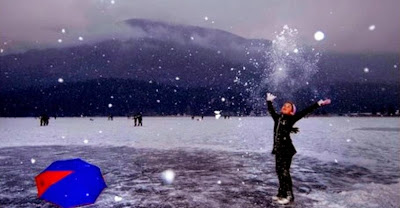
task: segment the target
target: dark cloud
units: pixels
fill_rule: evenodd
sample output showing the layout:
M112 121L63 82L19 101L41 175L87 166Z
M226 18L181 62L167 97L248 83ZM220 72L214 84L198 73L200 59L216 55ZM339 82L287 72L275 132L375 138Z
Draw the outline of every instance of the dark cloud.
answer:
M400 44L400 26L397 22L400 18L398 10L400 6L400 0L351 0L326 1L304 0L300 1L256 0L252 1L232 0L228 1L198 0L185 1L181 0L114 0L114 4L109 0L38 0L34 1L14 0L1 0L0 5L0 48L11 50L21 50L34 47L51 47L78 44L78 37L83 36L85 41L94 41L115 36L141 35L141 31L133 31L122 23L126 19L140 18L164 21L179 24L184 24L222 29L247 38L253 38L274 39L274 31L280 31L283 25L288 25L299 30L299 35L304 44L315 45L324 49L342 52L398 52ZM313 38L313 34L320 29L326 34L326 40L317 43ZM372 31L368 30L369 25L375 25L376 29ZM61 33L62 28L66 28L66 34ZM62 44L58 43L57 39L63 39Z

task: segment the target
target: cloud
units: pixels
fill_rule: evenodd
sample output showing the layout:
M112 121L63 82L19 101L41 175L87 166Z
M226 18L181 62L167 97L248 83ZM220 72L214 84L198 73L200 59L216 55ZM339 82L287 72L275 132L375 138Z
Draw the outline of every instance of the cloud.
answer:
M174 23L222 29L247 38L253 38L274 39L274 31L279 31L282 26L286 24L299 30L301 39L304 43L339 52L398 52L400 44L400 25L392 23L400 19L400 14L397 10L400 6L400 2L395 0L383 0L378 3L374 0L361 0L315 1L311 0L297 1L258 0L247 2L240 0L221 1L207 0L194 0L190 1L174 0L114 0L115 4L105 0L37 0L33 1L15 0L2 0L0 4L0 42L8 42L7 46L1 45L0 47L10 49L36 47L49 47L79 44L76 40L78 36L84 36L86 41L94 41L112 37L123 36L125 32L130 35L140 35L140 31L133 31L120 23L127 19L138 18L157 20ZM318 30L323 30L327 38L321 43L316 43L313 39L313 33ZM372 31L367 30L370 24L376 25L376 29ZM56 41L61 38L66 40L61 45ZM67 34L60 33L61 28L66 28ZM206 15L209 20L204 20Z

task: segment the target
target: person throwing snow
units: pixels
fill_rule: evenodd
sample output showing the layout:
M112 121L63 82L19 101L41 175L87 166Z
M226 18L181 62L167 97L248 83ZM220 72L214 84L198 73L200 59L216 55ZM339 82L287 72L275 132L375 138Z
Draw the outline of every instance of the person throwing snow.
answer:
M276 171L279 182L278 194L272 197L273 200L280 204L288 204L294 201L294 197L292 187L292 181L290 173L290 168L293 156L296 152L295 148L290 137L290 133L297 133L298 129L293 126L296 122L319 107L330 104L331 100L330 99L320 100L300 112L296 112L296 108L293 102L285 102L281 109L280 114L277 113L274 108L272 103L276 96L268 92L266 97L268 110L274 121L274 138L272 154L275 154L276 166Z

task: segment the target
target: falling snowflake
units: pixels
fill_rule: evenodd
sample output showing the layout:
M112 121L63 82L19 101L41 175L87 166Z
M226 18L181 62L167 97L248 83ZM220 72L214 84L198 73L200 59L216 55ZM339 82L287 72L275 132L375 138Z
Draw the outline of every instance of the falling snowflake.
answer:
M369 68L365 67L364 70L365 73L368 73L369 72Z
M62 39L58 39L58 43L62 43L64 41Z
M115 4L115 0L111 0L111 4Z
M115 202L118 202L122 200L122 197L118 196L115 196L114 199Z
M220 185L222 183L221 180L218 180L217 183L218 184Z
M225 102L226 100L223 96L221 99L222 102Z
M345 141L349 142L352 140L348 139Z
M4 51L4 49L0 49L0 53L3 53Z
M194 40L194 37L192 36L189 38L192 40Z
M67 138L65 136L61 136L62 140L63 139Z
M36 160L33 158L31 158L31 163L34 164L35 164Z
M314 39L318 41L320 41L324 39L325 38L325 34L323 32L319 31L317 31L314 35Z
M176 79L177 81L181 79L179 77L175 77L175 81Z
M65 34L66 32L66 31L63 27L61 30L61 33Z
M79 41L83 41L83 37L81 36L79 37L78 38Z
M101 131L98 131L100 134L104 132L100 130Z
M89 141L86 139L83 141L85 144L88 144Z
M63 78L59 78L58 81L59 83L63 83L64 82Z
M172 169L168 169L164 171L161 174L161 178L165 184L172 184L175 178L175 174L176 175L174 171Z
M376 26L375 28L375 25L370 25L368 29L371 31L375 30Z
M110 102L110 104L108 104L108 107L111 108L113 106Z
M205 21L208 21L209 18L206 16L204 18Z
M298 53L299 51L296 47L293 51L294 53Z
M160 100L156 100L157 103L160 103Z
M397 65L394 65L394 68L397 68Z
M337 159L333 160L336 162L334 163L338 163L338 160Z

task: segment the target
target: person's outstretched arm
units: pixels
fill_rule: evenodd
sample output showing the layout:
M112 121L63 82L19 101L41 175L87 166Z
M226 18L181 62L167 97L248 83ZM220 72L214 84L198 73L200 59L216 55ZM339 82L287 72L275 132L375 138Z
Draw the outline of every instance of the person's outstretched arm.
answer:
M272 101L277 97L270 93L267 93L267 107L270 114L274 120L278 119L279 115L276 112L273 106Z
M325 99L327 100L321 100L308 107L301 111L295 114L294 117L295 122L296 122L302 118L315 110L321 106L327 105L331 103L331 100L329 99Z

